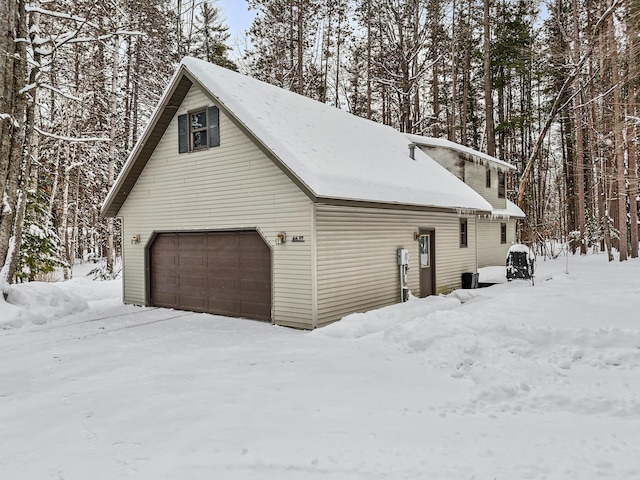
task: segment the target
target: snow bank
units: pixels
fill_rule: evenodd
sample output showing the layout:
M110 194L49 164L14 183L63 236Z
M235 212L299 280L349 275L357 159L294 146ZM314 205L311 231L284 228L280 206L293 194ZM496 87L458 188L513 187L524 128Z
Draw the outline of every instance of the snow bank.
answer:
M345 317L342 321L311 333L316 336L331 337L358 341L365 337L378 344L380 351L389 348L418 358L425 367L447 372L454 378L472 382L473 386L465 402L451 407L449 413L463 414L484 412L491 415L509 412L567 412L627 417L640 416L640 395L619 388L616 382L640 368L640 332L631 318L638 290L634 272L638 272L640 264L636 261L623 271L629 283L617 278L620 298L610 303L611 296L602 297L602 284L613 280L581 271L576 275L549 272L548 266L560 271L563 261L543 264L544 285L532 287L524 280L485 289L457 290L446 296L412 299L407 303ZM590 377L604 378L595 371L608 371L594 398ZM613 277L622 270L612 263L606 272ZM567 301L567 292L573 296L574 301ZM575 370L576 374L569 379L568 372Z
M42 282L32 282L10 285L6 302L0 296L0 329L14 328L29 324L39 325L93 308L113 306L121 303L121 281L93 281L85 275L94 264L79 264L74 270L74 278L65 282L50 283Z
M0 312L1 316L0 327L4 328L17 327L27 322L39 325L55 319L61 318L87 309L89 305L84 299L65 289L60 288L54 284L41 282L31 282L23 284L10 286L7 302L0 302Z
M133 478L141 480L221 478L227 480L422 479L637 480L640 476L638 425L640 418L640 281L640 260L609 263L605 255L545 261L539 256L539 283L518 280L481 289L463 290L350 316L321 330L304 332L253 321L158 308L122 306L119 282L94 282L82 275L52 286L87 302L90 308L51 324L0 332L0 421L6 441L0 441L0 478L25 480L51 478L106 480ZM56 302L44 294L40 300L29 298L24 302L34 308ZM27 307L0 302L0 309L15 309L28 313ZM31 294L44 293L37 284Z

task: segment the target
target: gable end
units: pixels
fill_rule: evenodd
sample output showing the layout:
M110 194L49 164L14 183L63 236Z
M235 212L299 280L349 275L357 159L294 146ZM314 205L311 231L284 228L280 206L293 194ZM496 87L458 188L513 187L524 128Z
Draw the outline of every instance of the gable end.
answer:
M182 74L171 95L166 98L166 103L160 104L154 125L150 125L132 153L133 160L129 165L125 165L126 171L121 172L118 180L121 184L115 186L114 198L108 198L103 207L101 214L106 217L112 217L116 216L154 151L179 107L182 103L192 85L192 81Z

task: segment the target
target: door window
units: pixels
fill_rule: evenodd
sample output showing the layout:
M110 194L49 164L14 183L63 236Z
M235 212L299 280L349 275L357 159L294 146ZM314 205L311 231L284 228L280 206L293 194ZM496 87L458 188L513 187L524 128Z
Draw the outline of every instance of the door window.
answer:
M430 235L426 234L419 236L419 254L420 268L426 268L430 267Z

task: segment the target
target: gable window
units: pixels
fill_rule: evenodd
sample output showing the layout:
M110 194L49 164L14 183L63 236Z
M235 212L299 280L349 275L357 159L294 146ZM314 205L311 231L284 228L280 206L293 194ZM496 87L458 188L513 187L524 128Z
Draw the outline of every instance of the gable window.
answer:
M506 184L506 180L505 173L501 171L498 171L498 198L505 198Z
M468 245L468 223L467 219L460 219L460 247L467 247Z
M206 110L203 110L195 112L189 114L189 121L191 146L191 150L195 150L208 147L207 136L207 119Z
M491 188L491 171L489 167L487 165L486 170L486 188Z
M466 163L464 160L460 160L458 163L458 165L460 173L460 178L464 183L465 181L465 177L466 169L465 167Z
M501 244L506 244L507 242L507 227L506 223L501 223L500 230L500 234Z
M218 146L220 145L219 122L219 111L218 107L212 106L211 107L203 108L178 116L179 149L179 153L184 153Z

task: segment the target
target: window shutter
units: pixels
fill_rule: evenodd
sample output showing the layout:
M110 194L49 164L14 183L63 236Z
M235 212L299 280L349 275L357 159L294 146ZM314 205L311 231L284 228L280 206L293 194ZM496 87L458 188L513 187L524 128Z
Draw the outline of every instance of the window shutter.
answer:
M186 114L178 116L179 144L179 153L184 153L188 152L189 144L188 117Z
M216 147L220 145L219 113L219 109L215 105L208 108L208 124L209 134L208 132L209 140L209 147Z

